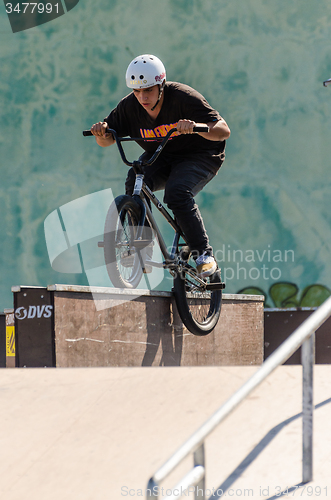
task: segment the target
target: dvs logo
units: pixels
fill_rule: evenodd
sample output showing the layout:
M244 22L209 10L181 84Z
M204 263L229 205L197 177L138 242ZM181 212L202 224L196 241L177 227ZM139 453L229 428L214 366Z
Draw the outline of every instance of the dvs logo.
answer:
M27 310L25 307L19 307L19 308L15 310L15 317L19 320L39 318L39 319L43 317L46 318L50 318L52 314L53 305L31 306L31 304Z
M13 33L19 32L51 21L63 15L72 9L78 4L79 0L50 0L34 2L24 2L12 0L10 1L4 0L4 2Z

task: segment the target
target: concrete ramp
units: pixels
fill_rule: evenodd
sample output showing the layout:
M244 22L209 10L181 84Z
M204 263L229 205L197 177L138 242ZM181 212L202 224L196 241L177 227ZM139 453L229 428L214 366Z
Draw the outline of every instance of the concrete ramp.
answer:
M161 368L138 368L6 369L1 370L0 389L1 443L0 498L6 500L97 500L131 498L144 498L148 478L219 406L255 372L256 367L167 367ZM314 483L298 487L301 479L301 366L281 366L206 440L207 490L212 494L212 488L223 490L224 496L237 498L276 499L289 487L289 498L329 498L331 494L330 461L331 456L331 366L318 365L315 370L314 455ZM163 486L166 497L180 475L192 465L191 457Z

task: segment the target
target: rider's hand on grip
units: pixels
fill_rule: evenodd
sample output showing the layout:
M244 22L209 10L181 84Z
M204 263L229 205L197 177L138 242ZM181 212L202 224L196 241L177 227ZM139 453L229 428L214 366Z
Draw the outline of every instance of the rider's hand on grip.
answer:
M108 128L108 124L105 122L99 122L95 124L94 124L89 131L83 131L83 135L85 136L89 136L94 135L95 137L108 138L110 134L107 133Z

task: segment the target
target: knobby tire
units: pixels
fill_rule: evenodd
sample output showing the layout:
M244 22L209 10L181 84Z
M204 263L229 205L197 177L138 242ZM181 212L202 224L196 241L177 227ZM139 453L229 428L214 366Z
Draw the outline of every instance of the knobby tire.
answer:
M177 308L182 321L188 330L195 335L200 336L208 335L215 327L218 321L221 312L222 294L222 290L207 291L203 292L198 290L194 290L194 278L191 278L184 270L176 276L174 280L174 292ZM209 279L211 283L220 283L222 278L218 269Z

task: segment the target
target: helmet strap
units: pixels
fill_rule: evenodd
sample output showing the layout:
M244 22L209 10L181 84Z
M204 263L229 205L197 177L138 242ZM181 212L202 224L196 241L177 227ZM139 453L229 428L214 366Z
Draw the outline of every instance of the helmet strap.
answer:
M160 101L162 96L163 91L165 84L165 80L164 82L163 80L162 85L159 86L159 94L156 104L151 108L151 112L152 111L156 108Z

